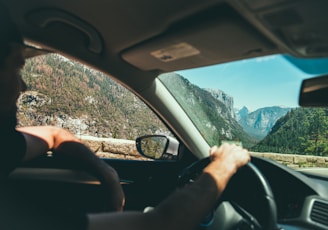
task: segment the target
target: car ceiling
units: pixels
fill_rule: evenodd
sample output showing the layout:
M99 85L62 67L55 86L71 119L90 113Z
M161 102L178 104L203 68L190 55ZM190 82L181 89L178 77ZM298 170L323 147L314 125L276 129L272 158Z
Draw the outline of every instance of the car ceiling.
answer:
M151 85L154 78L158 73L207 65L275 53L288 52L301 57L306 56L322 57L328 55L328 34L327 30L328 20L324 12L328 5L328 1L322 0L309 1L305 0L233 0L229 1L219 0L149 0L94 0L90 1L70 0L0 0L9 8L27 40L48 49L73 57L113 76L126 86L134 91L139 92Z

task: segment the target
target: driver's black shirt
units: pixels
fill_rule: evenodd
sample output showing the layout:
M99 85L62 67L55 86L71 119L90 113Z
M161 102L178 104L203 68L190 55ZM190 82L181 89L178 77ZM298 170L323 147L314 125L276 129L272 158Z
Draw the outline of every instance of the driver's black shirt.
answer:
M26 142L23 134L15 130L16 124L16 117L12 115L12 117L5 119L2 117L0 117L1 120L0 123L0 174L6 176L19 165L23 158L25 154L26 150Z
M26 142L24 136L21 132L16 131L16 117L12 117L11 119L1 119L0 115L0 144L1 148L0 153L0 203L4 204L0 206L0 229L22 229L27 226L32 229L57 229L82 230L87 228L87 217L83 215L65 215L54 209L49 210L46 204L41 207L35 207L31 209L36 202L31 201L28 197L24 196L24 192L20 191L8 184L7 185L5 179L22 161L26 152ZM13 217L19 218L21 221L12 220ZM43 211L47 209L47 213ZM3 122L5 120L8 122Z

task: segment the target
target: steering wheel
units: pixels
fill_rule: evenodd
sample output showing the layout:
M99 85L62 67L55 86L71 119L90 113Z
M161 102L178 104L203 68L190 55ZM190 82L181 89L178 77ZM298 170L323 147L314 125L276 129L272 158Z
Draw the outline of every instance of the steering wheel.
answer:
M216 215L214 211L207 216L201 225L206 227L208 229L219 229L216 227L211 227L216 216L219 220L216 222L221 222L220 229L255 229L275 230L278 229L277 224L277 210L272 191L270 186L263 174L251 162L238 170L236 174L231 178L225 190L215 207L220 214ZM183 170L178 179L178 186L183 186L194 181L202 172L205 167L210 163L210 159L207 157L192 164ZM234 217L227 220L223 216L227 216L227 208L229 208L229 215L231 218L231 209L234 213Z

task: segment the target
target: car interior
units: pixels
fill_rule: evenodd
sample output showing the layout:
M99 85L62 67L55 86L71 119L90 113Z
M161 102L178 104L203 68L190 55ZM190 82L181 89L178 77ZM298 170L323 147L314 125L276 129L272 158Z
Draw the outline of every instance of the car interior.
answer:
M160 119L179 142L176 158L151 160L102 159L118 172L126 198L125 210L135 210L142 211L147 207L154 207L181 186L196 178L208 162L208 150L209 146L176 101L162 91L163 85L158 82L158 75L164 73L274 54L287 54L300 58L321 58L328 57L328 18L327 14L328 2L324 0L182 0L178 1L170 0L131 0L109 1L97 0L89 1L69 0L0 0L9 10L13 19L22 32L26 43L40 49L29 56L47 53L56 53L84 64L109 76L141 99ZM205 224L200 224L199 229L241 229L238 224L241 218L258 226L244 229L328 229L328 169L320 174L302 173L270 160L259 157L252 157L252 164L234 178L221 199L222 204L208 217L215 222L204 220ZM106 212L106 201L107 197L98 179L72 162L65 162L58 157L46 155L19 166L9 177L8 183L26 199L47 210L63 213L70 219L84 214ZM319 105L309 99L314 95L304 96L304 106ZM327 100L316 102L328 106ZM314 97L319 100L325 93ZM318 84L325 84L322 77Z

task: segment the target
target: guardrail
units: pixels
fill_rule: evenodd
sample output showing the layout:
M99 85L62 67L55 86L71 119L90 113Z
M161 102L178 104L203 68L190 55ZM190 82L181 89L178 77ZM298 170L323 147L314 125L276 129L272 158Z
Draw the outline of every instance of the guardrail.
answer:
M148 160L139 154L135 146L135 141L131 140L108 138L98 138L86 136L81 136L80 138L97 156L105 158L135 159L142 160ZM292 168L315 167L324 167L328 168L328 157L324 157L304 155L285 154L273 153L267 153L251 152L251 155L256 156L267 158L274 160L280 163Z
M289 154L271 153L265 153L251 152L251 155L256 156L267 158L271 159L287 166L293 168L317 167L323 167L328 168L328 157L323 157L317 156Z

